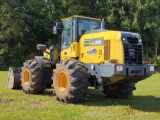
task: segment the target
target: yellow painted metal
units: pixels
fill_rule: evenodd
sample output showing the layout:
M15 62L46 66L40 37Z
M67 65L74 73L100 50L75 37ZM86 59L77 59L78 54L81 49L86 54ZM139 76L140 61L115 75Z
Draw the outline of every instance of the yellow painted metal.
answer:
M90 33L82 35L79 41L80 42L72 42L70 46L67 48L63 50L61 50L61 60L63 60L67 58L77 58L82 62L87 64L96 63L94 64L104 63L108 64L111 59L118 60L119 65L120 64L124 64L124 51L122 42L121 37L121 32L119 31L112 31L106 30L106 31ZM62 21L70 19L74 17L74 18L78 17L83 18L87 18L97 20L101 20L99 19L87 17L75 15L73 16L63 19L62 20ZM94 42L95 39L100 39L104 42L102 44L96 45ZM94 54L88 54L90 50L94 50L97 52ZM104 52L104 43L108 43L109 44L105 48L107 51ZM45 54L44 52L44 56L45 56L48 58L50 58L50 56ZM85 46L86 40L89 45ZM106 58L110 58L108 59L104 59ZM109 48L106 48L108 47L109 45ZM107 53L108 52L110 53ZM106 56L107 54L107 57Z
M50 54L45 53L47 52L50 53L50 49L46 49L46 52L43 52L43 56L49 59L50 59Z
M59 50L58 49L56 49L53 51L53 55L54 57L53 57L54 59L53 59L53 63L56 63L59 62L57 61L58 59L57 59L59 54ZM50 54L47 54L51 52L51 50L49 49L46 50L46 52L43 52L43 56L49 59L50 61L51 57ZM47 52L47 53L46 53Z
M115 54L114 52L115 56L115 59L119 60L118 61L118 63L123 64L124 64L124 51L123 44L121 39L122 37L121 32L117 31L115 39L115 46L114 44L115 48Z
M66 18L60 20L64 21L72 18L78 18L78 17L82 18L86 18L95 20L99 20L100 21L102 19L88 17L76 15Z
M78 57L79 55L79 43L77 42L73 42L71 45L71 57L74 58Z
M85 34L81 37L80 42L73 42L68 48L61 51L61 60L63 60L67 58L79 58L80 61L87 64L92 63L98 64L101 63L106 63L106 64L110 61L108 60L104 60L104 44L100 45L94 45L94 43L90 41L89 42L89 46L84 46L85 40L89 40L101 38L102 39L105 41L109 40L110 42L110 51L109 49L110 60L113 59L119 60L118 61L119 64L124 64L124 53L123 46L121 38L121 32L117 31L106 31L108 30L101 32L86 34ZM92 48L96 49L97 53L95 55L91 55L87 54Z
M79 42L72 42L69 48L65 49L61 51L61 60L63 60L67 58L75 58L79 57Z
M30 73L28 69L25 69L23 73L24 79L23 80L25 85L28 85L30 81Z
M80 55L79 60L84 63L108 63L108 60L104 60L104 44L100 45L91 45L94 43L89 42L89 46L84 46L85 39L86 40L91 40L97 38L97 39L99 38L103 38L104 42L105 40L109 40L110 42L110 59L117 59L119 64L123 64L124 62L124 58L123 47L121 39L121 33L117 31L107 31L107 30L103 32L92 33L83 35L80 40L80 53L79 53ZM92 48L96 49L97 53L93 55L90 55L86 53L92 49Z
M65 92L67 90L68 86L68 79L66 73L63 71L62 71L57 75L56 84L57 86L59 91L61 92Z

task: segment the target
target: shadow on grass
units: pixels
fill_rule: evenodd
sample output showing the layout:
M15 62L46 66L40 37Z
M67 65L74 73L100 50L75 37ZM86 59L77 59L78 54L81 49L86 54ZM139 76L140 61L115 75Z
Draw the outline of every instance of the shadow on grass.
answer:
M98 106L96 107L101 106L99 107L105 106L103 107L108 106L118 106L116 105L126 106L127 109L128 107L128 106L132 109L140 110L143 111L147 111L145 112L149 111L149 112L151 111L160 112L160 98L157 98L153 96L131 96L127 99L114 99L108 98L103 94L101 90L93 89L89 89L89 92L86 98L85 102L81 103L77 103L80 105L87 106ZM47 96L53 97L53 89L49 88L51 89L47 89L43 92L45 93L38 94L36 95Z
M38 95L47 96L51 96L49 97L55 96L53 94L53 90L46 90L42 93L40 94L36 94Z
M135 109L143 111L149 111L149 112L151 111L160 112L160 98L159 98L152 96L132 96L127 99L114 99L108 98L102 93L103 92L99 90L89 89L89 92L85 102L83 103L82 104L82 105L87 106L113 106L120 105L128 107L129 106L132 108L130 109Z
M48 96L53 97L54 96L53 93L53 89L51 88L46 89L43 93L37 94L35 95Z
M46 90L42 93L34 94L27 94L30 95L35 95L40 96L38 95L43 96L51 96L52 98L53 94L53 90L54 89L49 88L45 89ZM9 90L16 91L21 91L25 94L22 89L11 89ZM7 89L8 89L8 88L7 87Z

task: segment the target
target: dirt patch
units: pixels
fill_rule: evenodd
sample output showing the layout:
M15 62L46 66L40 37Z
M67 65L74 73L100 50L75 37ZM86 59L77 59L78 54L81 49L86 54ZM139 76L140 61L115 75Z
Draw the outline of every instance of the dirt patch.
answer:
M3 97L2 93L1 95L0 93L0 98Z
M6 83L1 81L0 84L4 84Z
M41 100L37 100L39 101L32 101L31 104L36 105L44 104L43 103L43 101Z
M14 99L6 99L0 98L0 103L7 103L7 104L15 102L14 101Z

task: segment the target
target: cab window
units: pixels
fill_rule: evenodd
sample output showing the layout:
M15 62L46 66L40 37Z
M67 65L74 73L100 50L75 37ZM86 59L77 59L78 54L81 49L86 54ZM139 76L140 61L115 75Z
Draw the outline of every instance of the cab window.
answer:
M78 18L78 35L80 36L86 32L89 31L93 30L94 27L100 28L100 21L98 20L89 19L85 18Z
M72 40L72 20L71 19L69 20L63 21L63 27L62 38L62 42L61 43L62 49L68 48L71 44Z

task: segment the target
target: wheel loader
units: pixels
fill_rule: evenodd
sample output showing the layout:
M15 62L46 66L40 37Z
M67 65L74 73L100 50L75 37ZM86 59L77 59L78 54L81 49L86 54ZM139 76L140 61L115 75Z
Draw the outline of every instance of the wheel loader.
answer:
M151 76L154 72L154 66L143 59L143 46L141 36L137 33L121 31L109 30L104 28L105 24L104 20L93 18L75 15L61 20L61 21L56 23L53 28L53 33L60 36L60 47L55 45L48 48L43 44L38 44L37 49L43 52L43 56L36 56L31 60L27 60L24 62L20 72L19 79L12 83L9 81L14 81L14 74L10 75L10 73L14 73L12 68L10 68L10 71L8 79L8 84L12 84L10 88L12 88L17 81L21 81L21 86L25 94L36 94L44 92L45 88L51 85L55 91L53 93L59 101L68 103L72 103L84 101L88 90L88 86L94 87L102 90L103 93L108 97L113 98L124 99L132 95L132 91L136 89L134 84Z

